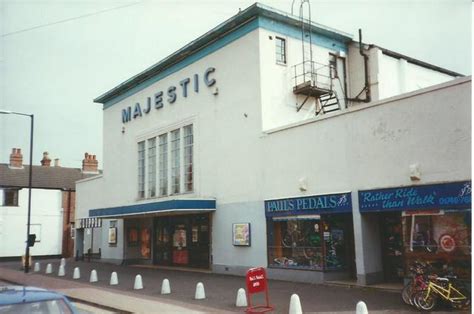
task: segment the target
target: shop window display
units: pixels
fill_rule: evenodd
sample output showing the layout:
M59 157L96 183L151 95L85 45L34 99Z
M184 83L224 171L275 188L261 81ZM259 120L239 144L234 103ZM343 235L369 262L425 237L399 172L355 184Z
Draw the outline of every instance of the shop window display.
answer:
M324 219L306 219L268 220L267 230L269 230L268 244L269 266L272 267L305 269L318 270L337 270L346 268L346 255L345 238L346 234L344 220L327 217Z
M461 278L471 278L471 265L470 261L471 257L471 225L470 212L446 212L439 211L432 214L416 215L412 215L406 214L402 220L403 224L405 264L405 270L416 260L430 261L440 271L447 268L452 271Z

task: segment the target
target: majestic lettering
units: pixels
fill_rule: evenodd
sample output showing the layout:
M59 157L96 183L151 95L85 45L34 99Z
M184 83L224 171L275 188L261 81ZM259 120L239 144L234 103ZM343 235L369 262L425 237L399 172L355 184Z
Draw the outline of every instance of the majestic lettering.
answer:
M199 93L200 87L200 74L194 74L193 76L184 78L179 82L179 86L171 85L164 91L158 91L154 93L152 97L146 97L143 103L138 102L131 106L122 109L122 123L127 123L133 120L148 114L152 111L152 106L156 109L160 109L164 107L164 101L170 104L175 103L179 97L187 98L192 89L195 93ZM215 85L217 81L213 76L216 70L214 67L210 67L205 70L203 75L201 76L205 86L210 87ZM181 91L177 90L181 88Z

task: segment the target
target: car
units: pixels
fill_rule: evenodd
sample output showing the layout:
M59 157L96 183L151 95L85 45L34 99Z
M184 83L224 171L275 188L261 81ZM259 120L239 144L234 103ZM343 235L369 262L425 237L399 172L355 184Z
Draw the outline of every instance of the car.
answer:
M30 286L21 286L9 285L0 287L0 314L12 313L19 314L41 314L45 313L70 314L78 313L67 297L59 293L52 291Z

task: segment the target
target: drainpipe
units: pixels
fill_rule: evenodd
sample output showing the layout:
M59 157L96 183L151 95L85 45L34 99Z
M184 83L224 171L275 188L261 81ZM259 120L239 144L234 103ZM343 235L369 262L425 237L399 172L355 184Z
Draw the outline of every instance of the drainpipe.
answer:
M359 52L362 57L363 55L364 61L364 75L365 83L364 87L358 95L354 98L350 98L348 99L349 101L362 102L367 102L365 103L371 102L371 90L369 80L368 71L368 67L369 55L364 53L363 51L362 42L362 32L360 28L359 31ZM366 96L365 99L361 99L360 96L364 91Z
M69 246L70 238L69 238L71 233L69 229L68 228L70 227L70 223L71 205L71 190L68 190L68 195L67 210L67 214L66 225L68 226L67 230L69 230L68 234L66 237L66 247L65 252L66 257L69 257Z

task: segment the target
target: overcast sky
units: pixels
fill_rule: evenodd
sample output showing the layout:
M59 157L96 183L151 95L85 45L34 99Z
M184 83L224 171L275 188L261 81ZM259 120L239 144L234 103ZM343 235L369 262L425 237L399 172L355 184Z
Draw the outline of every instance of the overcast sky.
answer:
M244 9L254 1L198 0L166 1L156 0L128 1L70 0L19 1L0 0L0 34L0 109L35 114L34 164L39 164L43 151L49 151L51 159L60 158L62 166L79 168L85 151L96 155L102 168L102 105L93 103L93 99L167 56L237 13L239 8ZM350 33L357 39L358 28L363 28L364 42L378 45L463 74L471 74L471 2L467 0L311 0L313 21ZM29 132L29 118L10 115L0 115L0 162L8 162L11 147L23 148L24 162L28 162ZM290 13L292 0L264 1L259 2Z

